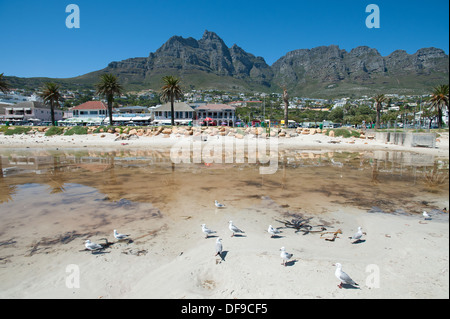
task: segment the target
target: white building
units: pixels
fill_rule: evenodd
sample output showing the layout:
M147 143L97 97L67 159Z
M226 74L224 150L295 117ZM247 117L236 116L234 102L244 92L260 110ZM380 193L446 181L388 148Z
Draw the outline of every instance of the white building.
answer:
M0 119L4 121L16 122L19 121L33 121L37 122L44 121L51 121L51 110L50 106L40 102L32 101L28 101L9 106L4 108L5 112L5 115L0 115ZM63 119L63 111L57 108L54 109L55 120L59 121Z
M194 118L194 109L184 102L174 102L174 115L175 125L186 124L190 123ZM171 113L171 103L169 102L157 107L153 111L154 124L170 125L172 116Z

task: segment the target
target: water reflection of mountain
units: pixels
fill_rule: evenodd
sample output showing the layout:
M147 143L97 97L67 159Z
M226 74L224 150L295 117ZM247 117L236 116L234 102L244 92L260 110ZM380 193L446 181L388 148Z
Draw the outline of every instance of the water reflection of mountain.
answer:
M168 203L180 193L185 192L193 199L207 195L204 189L221 192L225 190L239 192L240 187L245 187L244 192L266 194L271 190L280 190L280 196L296 196L300 187L305 192L337 194L339 189L346 189L376 186L388 184L395 188L401 188L400 183L414 185L419 184L433 168L440 175L448 171L448 159L441 161L430 155L410 153L377 151L373 152L285 151L279 152L277 173L270 175L260 175L258 170L259 164L239 163L223 164L188 163L172 164L169 151L126 150L113 152L100 152L87 151L81 152L35 151L27 153L2 153L0 160L0 202L10 201L18 185L36 183L48 185L50 194L61 193L69 183L79 184L96 188L110 200L116 201L125 198L132 201Z

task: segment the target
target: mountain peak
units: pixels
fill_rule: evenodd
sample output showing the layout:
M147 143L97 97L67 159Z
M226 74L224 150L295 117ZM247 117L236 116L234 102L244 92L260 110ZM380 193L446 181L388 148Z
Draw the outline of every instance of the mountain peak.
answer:
M205 30L204 34L203 35L202 40L219 40L223 41L222 40L216 33L211 31Z

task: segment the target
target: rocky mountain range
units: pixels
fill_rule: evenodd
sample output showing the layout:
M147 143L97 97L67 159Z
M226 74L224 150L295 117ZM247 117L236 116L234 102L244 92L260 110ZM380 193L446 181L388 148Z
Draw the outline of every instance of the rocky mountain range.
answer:
M379 92L388 93L420 94L429 92L433 86L449 82L449 59L443 50L436 48L423 48L412 54L398 50L383 58L376 49L365 46L357 47L348 52L335 45L317 47L312 49L300 49L289 52L270 66L261 58L247 52L235 44L229 48L215 32L205 31L201 40L173 36L155 52L150 53L148 57L139 57L110 63L106 68L67 80L72 82L89 84L97 82L99 74L106 72L116 74L127 88L147 88L160 89L163 75L175 75L181 77L185 88L209 89L246 90L250 89L271 92L280 92L285 86L292 94L308 96L329 96L370 94Z

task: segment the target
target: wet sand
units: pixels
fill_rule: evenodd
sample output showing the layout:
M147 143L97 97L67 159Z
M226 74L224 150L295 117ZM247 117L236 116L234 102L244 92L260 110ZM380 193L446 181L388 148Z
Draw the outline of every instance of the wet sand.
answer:
M307 143L302 150L282 149L279 167L274 175L260 175L257 164L169 164L166 144L161 144L161 151L148 151L125 146L110 153L106 143L101 150L78 148L65 151L63 146L25 149L21 143L19 148L2 149L0 153L9 163L28 162L18 171L10 170L0 181L1 196L0 261L0 298L225 298L449 298L449 241L448 214L441 209L449 206L448 175L443 184L431 185L429 179L437 162L442 177L448 172L448 156L416 152L382 152L371 150L355 152L329 149L312 151ZM328 231L343 230L335 241L327 241L318 233L305 234L283 227L279 238L269 238L267 226L284 227L279 221L300 217L311 218L311 225L325 225ZM133 243L116 243L100 254L83 251L86 238L101 244L106 238L113 243L112 229L131 235ZM338 261L361 289L339 288L332 264ZM215 236L205 239L200 227L204 222L221 237L226 254L223 260L214 256ZM286 267L282 265L279 250L282 246L295 255ZM246 232L242 237L232 237L228 228L229 219ZM362 242L353 245L349 239L359 226L366 232ZM79 271L79 288L72 288L73 264ZM421 215L423 209L431 212L434 219L425 221ZM226 209L215 209L214 199L227 205ZM19 165L2 162L3 169Z

